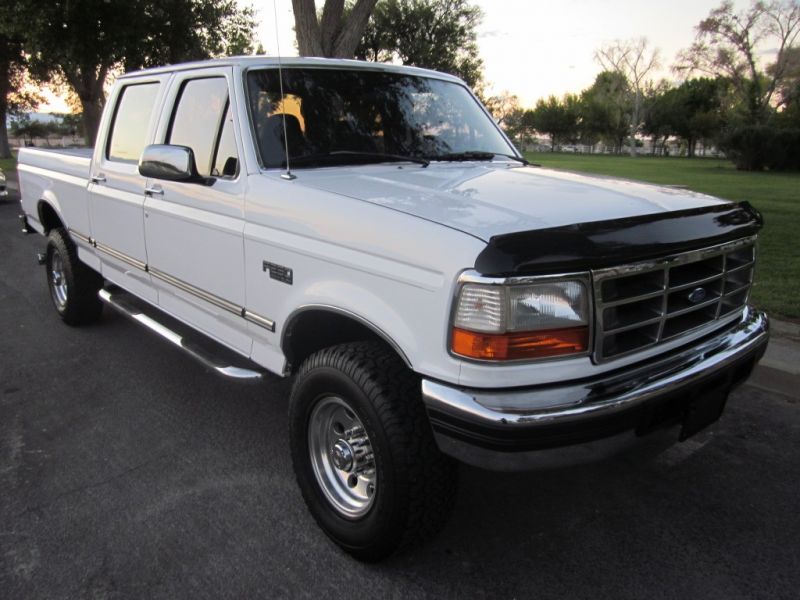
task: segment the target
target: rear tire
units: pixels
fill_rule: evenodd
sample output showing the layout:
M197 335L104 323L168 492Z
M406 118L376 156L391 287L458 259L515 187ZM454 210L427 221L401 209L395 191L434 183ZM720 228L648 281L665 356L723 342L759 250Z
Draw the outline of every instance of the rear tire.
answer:
M295 473L306 504L319 525L332 540L358 560L375 562L433 536L445 523L454 503L457 485L457 464L437 449L421 398L419 380L393 352L380 343L360 342L344 344L321 350L307 359L301 367L293 387L289 410L291 451Z
M48 287L55 308L64 322L72 326L88 324L97 320L102 315L102 303L98 296L98 292L103 286L103 277L87 266L78 259L75 245L65 230L59 227L51 231L48 237L46 256L46 268Z

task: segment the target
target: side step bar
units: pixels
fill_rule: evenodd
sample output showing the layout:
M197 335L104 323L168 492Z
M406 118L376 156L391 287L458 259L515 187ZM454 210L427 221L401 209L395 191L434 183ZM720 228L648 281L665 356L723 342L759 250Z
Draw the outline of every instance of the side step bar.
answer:
M150 330L187 353L209 369L226 377L242 381L259 381L265 378L268 372L249 360L194 330L131 294L115 286L99 290L98 295L102 301L120 313Z

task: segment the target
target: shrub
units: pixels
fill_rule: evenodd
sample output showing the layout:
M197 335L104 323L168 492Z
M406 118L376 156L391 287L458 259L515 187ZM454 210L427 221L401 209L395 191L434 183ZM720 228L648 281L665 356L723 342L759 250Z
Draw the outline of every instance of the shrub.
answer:
M721 140L720 147L732 161L738 169L753 171L766 169L778 171L800 170L800 128L780 128L762 125L736 127L728 131Z

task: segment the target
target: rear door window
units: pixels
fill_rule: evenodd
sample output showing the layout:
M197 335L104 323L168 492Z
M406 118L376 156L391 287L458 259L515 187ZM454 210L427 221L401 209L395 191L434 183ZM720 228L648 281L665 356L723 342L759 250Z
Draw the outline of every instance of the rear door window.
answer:
M138 162L146 144L149 125L155 105L159 84L155 83L126 85L122 90L116 106L110 135L107 148L106 156L109 160L132 163Z

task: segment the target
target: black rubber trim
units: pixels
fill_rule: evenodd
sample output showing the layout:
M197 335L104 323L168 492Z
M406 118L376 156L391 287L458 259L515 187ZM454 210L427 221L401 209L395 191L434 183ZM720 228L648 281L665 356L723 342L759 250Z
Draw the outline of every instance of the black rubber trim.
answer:
M478 447L500 452L519 452L558 447L588 442L611 436L634 429L639 436L663 427L680 423L691 402L699 396L722 390L726 395L736 386L746 380L763 352L763 347L759 347L722 370L698 381L647 401L630 409L609 415L591 417L584 420L547 425L537 424L526 427L480 424L451 415L435 409L427 410L434 432L454 438Z
M755 234L763 225L763 217L747 202L723 204L660 214L594 222L494 236L476 259L475 268L479 273L489 276L507 276L579 271L614 266L712 246Z

